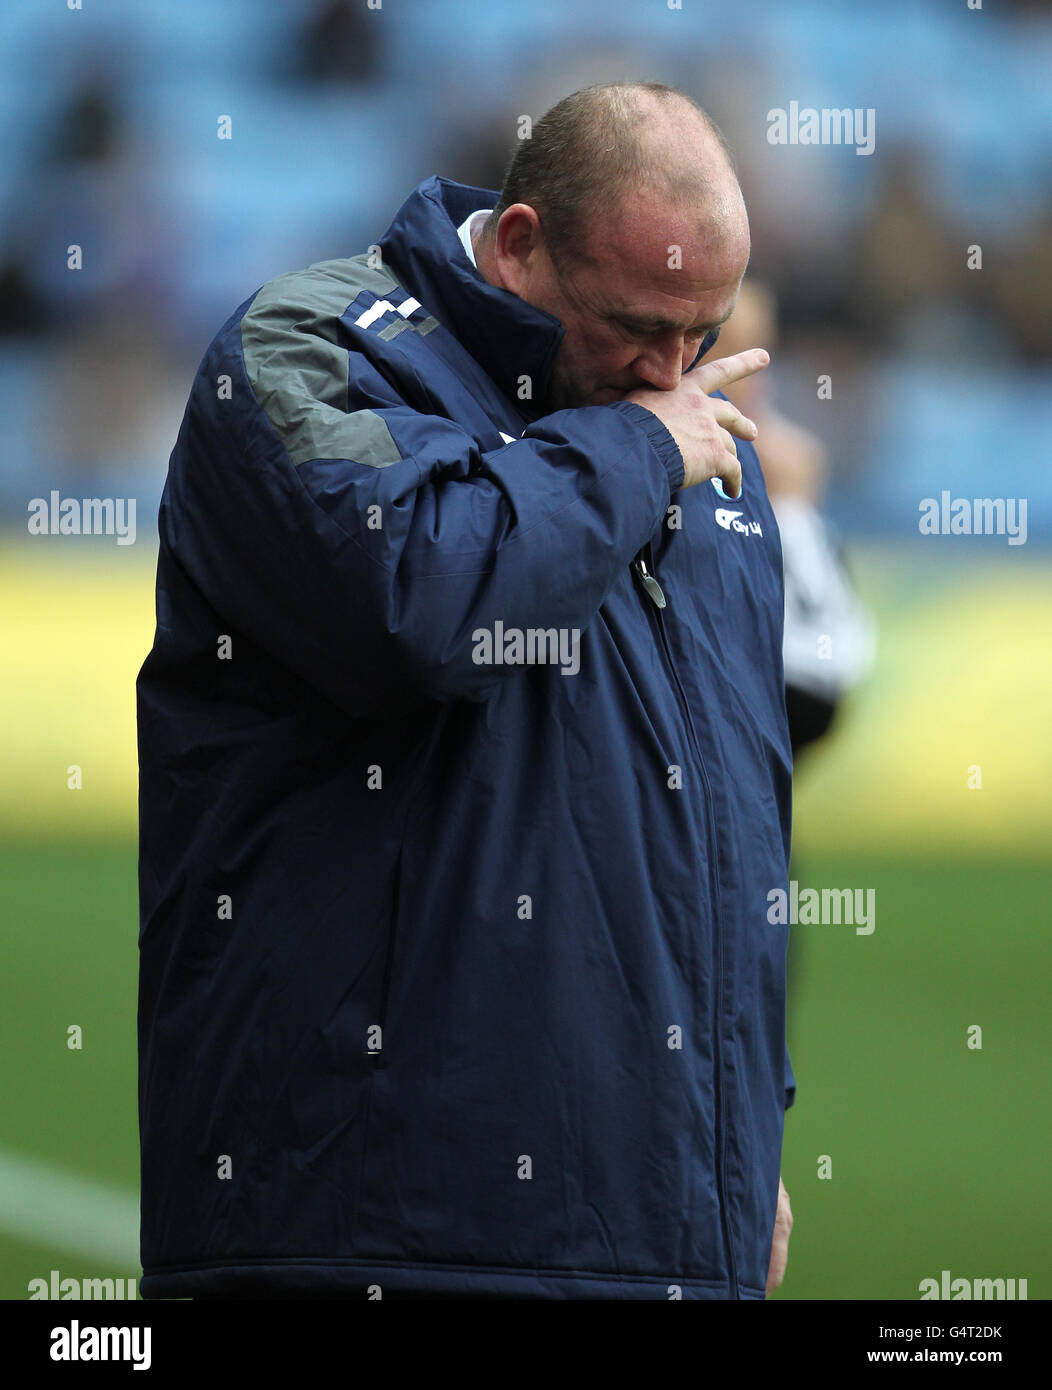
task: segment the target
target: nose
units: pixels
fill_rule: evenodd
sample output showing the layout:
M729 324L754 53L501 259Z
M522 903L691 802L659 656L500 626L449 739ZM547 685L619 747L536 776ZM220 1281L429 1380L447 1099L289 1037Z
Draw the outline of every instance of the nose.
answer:
M650 343L632 364L632 370L649 385L660 390L673 390L679 383L683 369L685 352L682 338L675 335L667 335Z

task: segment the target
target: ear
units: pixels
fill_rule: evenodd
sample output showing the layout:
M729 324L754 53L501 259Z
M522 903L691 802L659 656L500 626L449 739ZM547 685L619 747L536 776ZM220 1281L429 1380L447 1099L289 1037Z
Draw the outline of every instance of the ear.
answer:
M532 206L522 203L516 203L507 208L499 220L494 239L494 261L502 287L521 297L536 266L536 257L544 242L538 214Z

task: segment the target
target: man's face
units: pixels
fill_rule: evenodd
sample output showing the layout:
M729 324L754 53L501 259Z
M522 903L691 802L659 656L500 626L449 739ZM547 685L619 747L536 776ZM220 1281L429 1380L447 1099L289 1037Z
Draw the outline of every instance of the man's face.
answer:
M639 197L627 200L617 216L595 219L589 228L586 257L553 261L542 238L525 259L520 297L560 319L566 330L547 386L550 409L608 404L639 386L671 391L694 361L705 334L725 320L732 311L749 256L748 229L743 207L724 219L718 231L701 229L685 215L656 207Z

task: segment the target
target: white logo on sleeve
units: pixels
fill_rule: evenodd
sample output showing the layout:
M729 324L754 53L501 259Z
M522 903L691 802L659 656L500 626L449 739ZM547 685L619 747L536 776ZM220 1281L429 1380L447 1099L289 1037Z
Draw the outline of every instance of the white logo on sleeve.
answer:
M758 522L743 520L743 513L725 509L716 509L714 515L717 523L723 530L732 530L743 535L755 534L762 536L762 529Z

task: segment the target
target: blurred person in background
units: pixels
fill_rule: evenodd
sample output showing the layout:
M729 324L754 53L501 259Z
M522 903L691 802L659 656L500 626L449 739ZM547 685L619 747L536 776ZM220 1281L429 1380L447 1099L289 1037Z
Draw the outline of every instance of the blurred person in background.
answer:
M301 22L298 33L289 40L289 70L283 75L313 87L319 83L352 86L375 83L383 74L383 52L382 31L362 4L344 0L321 0Z
M787 712L794 756L828 732L843 697L862 680L872 664L874 645L873 621L860 600L845 564L840 541L820 510L830 477L827 450L817 435L789 419L774 403L772 376L763 372L728 386L726 394L757 426L760 463L781 536L785 590L784 658ZM750 278L744 279L734 313L720 332L719 355L733 354L756 342L774 347L778 339L777 306L770 288Z

